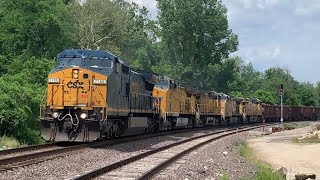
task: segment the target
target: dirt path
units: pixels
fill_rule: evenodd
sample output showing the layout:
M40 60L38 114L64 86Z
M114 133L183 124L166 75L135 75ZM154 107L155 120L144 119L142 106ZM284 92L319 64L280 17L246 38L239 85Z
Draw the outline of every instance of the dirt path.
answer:
M292 139L306 134L312 129L310 125L307 127L293 130L289 131L281 132L259 138L254 138L249 140L249 146L253 148L255 152L256 157L261 160L265 161L271 164L278 169L282 167L287 167L288 171L287 179L294 179L295 174L302 173L313 173L317 175L318 180L320 177L320 144L296 144L291 142Z

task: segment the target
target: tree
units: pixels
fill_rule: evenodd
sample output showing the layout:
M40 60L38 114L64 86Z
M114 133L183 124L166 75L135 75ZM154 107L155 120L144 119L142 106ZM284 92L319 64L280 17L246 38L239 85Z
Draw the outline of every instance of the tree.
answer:
M103 49L123 58L134 68L149 70L152 70L152 65L156 63L157 59L157 56L155 52L153 42L155 41L154 32L154 22L148 18L148 10L144 7L140 8L136 3L129 3L123 0L88 0L82 5L75 3L73 6L73 12L78 15L77 23L79 27L78 38L78 46L83 49Z
M36 0L0 0L0 51L2 55L17 55L26 54L39 57L54 57L57 53L65 48L69 48L73 47L75 40L74 36L76 29L74 25L74 21L68 8L62 1L50 0L44 0L40 1Z
M204 73L208 71L207 66L215 66L215 64L219 64L222 60L227 58L230 53L236 51L238 45L237 36L228 28L227 10L220 0L197 1L189 0L157 0L158 4L159 12L160 37L163 49L165 52L165 58L170 60L170 63L174 66L181 64L182 66L178 73L183 76L185 73L189 76L184 76L183 81L196 83L195 84L200 87L204 87L209 81L195 81L198 79L206 79Z

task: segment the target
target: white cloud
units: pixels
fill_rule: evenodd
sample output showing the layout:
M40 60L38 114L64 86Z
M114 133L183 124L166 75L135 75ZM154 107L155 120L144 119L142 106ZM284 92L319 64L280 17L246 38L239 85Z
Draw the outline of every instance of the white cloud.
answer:
M240 0L240 1L244 8L248 9L252 7L252 1L250 0Z
M240 2L245 9L256 8L263 9L274 6L274 5L278 4L279 0L240 0ZM230 1L231 3L231 0Z
M320 13L320 1L318 0L310 0L308 1L296 1L294 10L293 11L294 14L297 15L308 15L316 13Z
M271 57L274 59L279 57L279 56L281 52L280 46L276 46L273 50Z
M281 47L278 45L274 45L276 46L264 47L247 47L240 51L245 52L243 53L239 52L239 55L243 57L246 62L259 62L259 60L263 59L266 61L273 61L278 58L281 54Z

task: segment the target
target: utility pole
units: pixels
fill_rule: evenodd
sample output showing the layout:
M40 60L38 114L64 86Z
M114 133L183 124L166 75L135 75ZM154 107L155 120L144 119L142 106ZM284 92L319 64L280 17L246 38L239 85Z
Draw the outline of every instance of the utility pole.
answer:
M281 127L283 127L283 93L284 89L283 88L283 84L280 85L280 89L281 103L281 117L280 122L281 120Z

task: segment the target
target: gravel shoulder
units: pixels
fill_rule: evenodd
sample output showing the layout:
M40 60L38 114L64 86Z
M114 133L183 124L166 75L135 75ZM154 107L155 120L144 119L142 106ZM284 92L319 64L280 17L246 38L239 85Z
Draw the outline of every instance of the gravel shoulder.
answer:
M49 179L53 180L58 179L72 179L77 176L104 166L112 163L117 162L125 158L133 156L149 150L176 142L187 138L201 135L216 131L217 130L211 129L213 130L204 130L197 132L190 132L177 134L173 135L163 136L127 143L116 145L110 147L100 148L88 148L73 152L65 154L60 158L22 168L15 169L11 171L0 173L0 179L33 179L37 180L44 179Z
M158 175L152 178L158 180L175 179L188 180L201 179L201 180L205 179L209 180L220 179L223 177L227 177L231 180L236 179L240 179L245 177L250 179L253 178L257 171L254 164L239 155L238 149L234 146L236 142L243 141L247 139L250 133L246 132L242 132L219 140L206 145L187 155L182 158L168 167L164 170Z
M254 151L255 156L259 159L267 162L271 164L274 168L278 169L284 167L288 169L287 179L294 179L295 174L304 173L313 173L320 176L320 156L318 156L320 149L320 144L298 144L292 143L292 139L306 134L312 130L312 126L308 126L303 128L287 131L275 133L270 135L251 139L248 141L249 145Z

